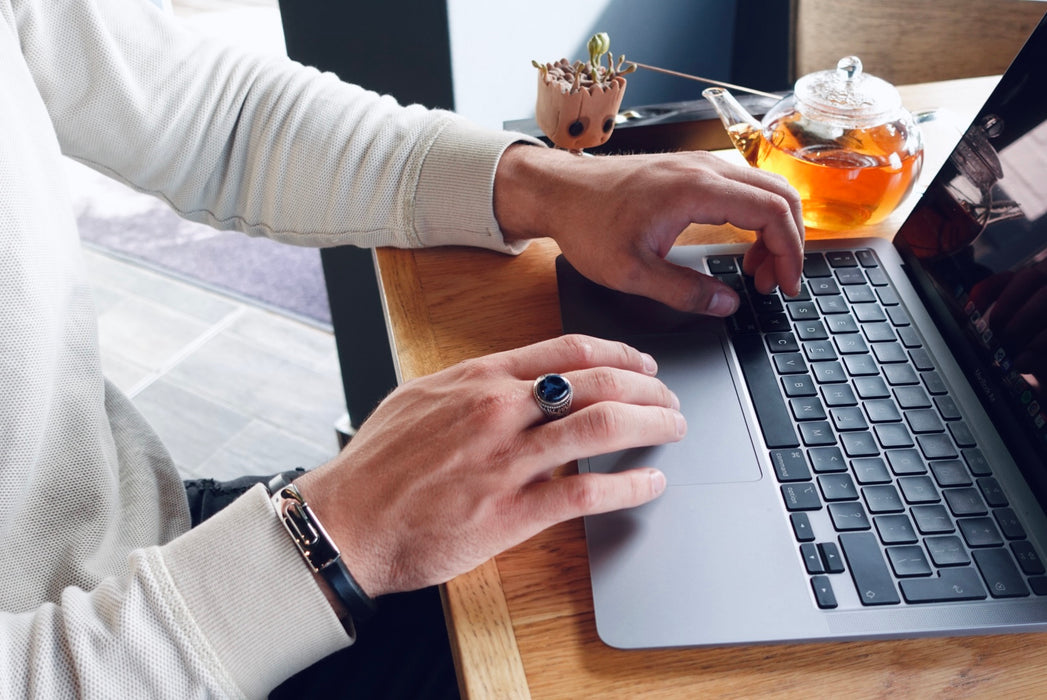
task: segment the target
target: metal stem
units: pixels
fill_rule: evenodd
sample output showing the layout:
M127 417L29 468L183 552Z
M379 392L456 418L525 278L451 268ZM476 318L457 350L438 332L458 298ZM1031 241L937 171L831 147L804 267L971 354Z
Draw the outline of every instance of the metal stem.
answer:
M776 100L781 99L781 95L766 92L717 80L691 75L671 70L648 65L633 61L629 63L634 63L637 67L674 76L719 86L753 94Z

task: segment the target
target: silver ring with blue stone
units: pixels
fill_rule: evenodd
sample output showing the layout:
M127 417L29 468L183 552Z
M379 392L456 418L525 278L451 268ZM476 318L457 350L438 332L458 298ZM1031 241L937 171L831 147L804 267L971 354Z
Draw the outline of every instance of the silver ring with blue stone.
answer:
M573 388L568 380L560 374L550 373L538 377L534 382L532 394L539 407L547 417L554 419L563 417L569 412L573 396Z

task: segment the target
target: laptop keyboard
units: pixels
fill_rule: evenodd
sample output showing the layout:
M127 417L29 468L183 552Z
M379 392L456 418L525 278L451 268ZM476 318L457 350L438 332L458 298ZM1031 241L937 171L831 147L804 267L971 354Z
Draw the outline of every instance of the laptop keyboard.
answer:
M797 298L759 294L741 271L741 257L708 257L708 271L739 292L743 303L728 325L817 606L828 609L838 608L837 595L849 576L863 606L880 606L1047 595L1046 571L930 356L872 249L805 254L803 288Z

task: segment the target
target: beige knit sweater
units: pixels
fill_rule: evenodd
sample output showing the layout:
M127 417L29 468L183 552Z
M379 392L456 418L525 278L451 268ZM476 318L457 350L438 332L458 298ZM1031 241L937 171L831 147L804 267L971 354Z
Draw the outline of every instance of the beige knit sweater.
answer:
M187 218L292 243L414 246L464 243L506 251L490 203L495 165L505 147L522 136L482 130L449 113L406 107L289 62L205 43L142 0L0 0L0 483L6 504L0 512L0 697L257 697L291 674L350 642L258 487L205 525L189 532L184 492L169 455L127 399L102 378L95 319L61 161L63 153L134 187L162 198Z

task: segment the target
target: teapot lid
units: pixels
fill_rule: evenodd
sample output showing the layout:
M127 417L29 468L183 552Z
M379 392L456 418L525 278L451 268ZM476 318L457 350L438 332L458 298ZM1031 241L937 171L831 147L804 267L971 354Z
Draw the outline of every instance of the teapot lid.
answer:
M797 104L809 119L829 122L848 128L878 125L892 118L901 106L901 98L896 88L885 80L862 72L862 63L857 56L841 58L835 70L820 71L803 76L796 83L794 91Z

